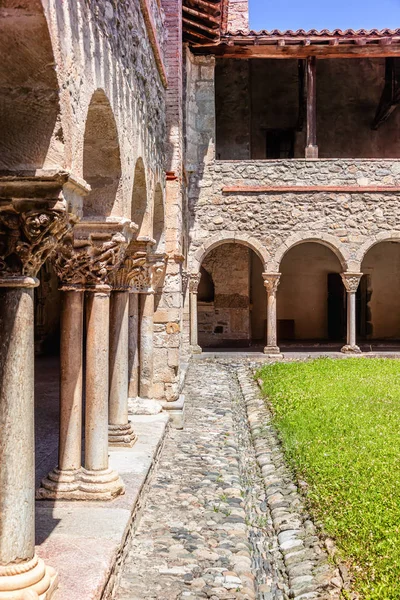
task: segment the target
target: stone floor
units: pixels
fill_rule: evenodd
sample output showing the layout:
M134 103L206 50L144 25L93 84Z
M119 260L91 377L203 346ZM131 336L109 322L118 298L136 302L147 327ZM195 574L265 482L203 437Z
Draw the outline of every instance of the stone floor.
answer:
M248 392L252 382L247 367L231 362L227 364L210 359L191 362L186 381L186 414L184 431L170 430L151 482L142 517L135 534L128 546L118 585L112 597L118 600L193 600L200 598L215 600L270 600L334 598L325 585L326 594L318 593L313 581L311 547L319 539L304 533L305 540L297 539L303 534L298 522L303 520L298 513L279 518L283 505L288 514L299 503L295 487L285 471L284 480L278 482L279 494L275 478L269 493L264 480L266 462L270 461L267 446L271 440L254 440L254 422L250 430L247 412L258 392ZM317 558L319 565L327 561L326 555Z

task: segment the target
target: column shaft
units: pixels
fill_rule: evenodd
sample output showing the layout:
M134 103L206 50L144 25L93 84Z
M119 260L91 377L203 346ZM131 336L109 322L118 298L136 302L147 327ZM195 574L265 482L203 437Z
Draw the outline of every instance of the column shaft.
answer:
M154 305L154 293L140 294L140 348L139 352L140 362L139 368L140 376L140 385L139 383L140 395L143 398L152 398L153 374L153 327Z
M129 305L129 295L128 291L113 291L111 298L110 329L110 381L109 404L109 444L117 446L132 446L136 438L128 419L128 339L129 317L128 311Z
M38 281L31 279L30 287L0 287L0 442L0 598L49 598L57 584L57 577L53 568L47 566L35 555L35 450L34 427L34 300L33 287Z
M31 560L34 555L35 531L34 508L35 489L34 484L35 463L34 444L34 328L33 289L19 288L0 288L0 327L1 335L0 358L0 505L0 565L7 565L11 563Z
M129 375L129 387L128 394L130 398L136 398L139 394L139 293L129 293L129 360L128 358L129 365L128 371Z
M86 416L85 439L85 468L89 470L100 470L108 468L108 394L109 380L108 376L109 362L109 316L110 298L108 293L98 292L89 292L87 296L87 317L86 362Z
M267 300L267 347L277 347L277 328L276 305L276 293L269 293Z
M198 323L197 300L197 292L190 291L190 344L193 350L198 346Z
M348 292L347 295L347 344L352 347L356 346L356 292Z
M80 291L63 291L61 322L60 367L60 429L59 452L59 469L69 471L77 470L81 468L82 436L82 388L83 358L82 354L83 342L83 311L84 293Z

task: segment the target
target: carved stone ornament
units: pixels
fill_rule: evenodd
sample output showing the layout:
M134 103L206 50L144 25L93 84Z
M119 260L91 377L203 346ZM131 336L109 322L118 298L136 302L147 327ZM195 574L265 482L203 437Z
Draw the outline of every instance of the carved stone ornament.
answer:
M275 295L277 292L278 287L280 280L281 274L279 273L264 273L262 274L264 281L264 285L267 291L268 295Z
M189 291L192 293L198 293L198 288L200 283L201 277L201 273L195 273L197 274L192 274L190 275L189 284Z
M128 291L133 289L140 292L139 288L148 288L150 285L150 275L146 266L147 256L147 252L138 252L130 253L129 249L119 269L112 274L111 283L115 291Z
M153 290L156 291L160 286L165 276L166 269L168 258L167 254L156 254L151 256L150 257L151 279L151 285Z
M352 293L356 293L362 276L362 273L341 273L342 280L347 292Z
M52 204L48 202L44 203L32 201L20 202L0 204L0 278L27 277L35 277L43 264L54 251L62 239L71 229L69 217L64 204L58 201Z
M112 272L117 270L123 260L128 241L122 233L116 233L108 235L92 233L85 239L77 239L72 232L64 240L53 262L55 270L63 285L67 287L90 287L102 285L110 285L110 276Z

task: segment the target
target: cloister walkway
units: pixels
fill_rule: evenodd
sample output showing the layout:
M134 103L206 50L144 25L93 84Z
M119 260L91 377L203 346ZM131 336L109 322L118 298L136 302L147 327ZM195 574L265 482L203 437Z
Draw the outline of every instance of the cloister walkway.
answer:
M331 574L325 555L321 550L315 562L315 538L310 521L304 530L301 516L290 512L292 507L301 505L275 440L271 438L255 442L262 404L246 366L232 359L219 361L208 358L191 362L186 381L186 416L184 430L170 429L150 484L139 526L128 545L115 599L120 600L194 600L202 597L217 600L270 600L336 598L332 593L322 596L317 589L322 580L324 590L329 589ZM261 402L259 409L254 402Z

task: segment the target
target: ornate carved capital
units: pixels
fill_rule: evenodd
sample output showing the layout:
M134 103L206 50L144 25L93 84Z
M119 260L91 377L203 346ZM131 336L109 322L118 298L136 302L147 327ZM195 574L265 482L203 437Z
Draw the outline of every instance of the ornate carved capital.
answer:
M345 273L341 273L341 276L342 280L347 292L352 293L356 293L362 276L364 274L360 273L353 273L347 272Z
M138 288L148 288L150 285L150 278L146 264L147 258L147 253L142 251L132 252L128 250L119 269L112 275L111 281L114 291L142 291Z
M165 276L166 268L168 260L168 256L165 254L154 254L149 257L151 274L151 288L155 291L159 288Z
M52 253L63 238L71 229L71 225L64 201L40 201L30 200L0 201L0 279L11 279L21 277L35 277L43 264Z
M86 223L76 225L74 232L66 236L54 260L54 266L61 283L61 287L71 288L82 287L92 287L110 285L112 272L117 270L123 260L128 241L126 235L109 227L89 228Z
M189 289L190 293L194 293L196 294L198 293L198 289L201 278L201 273L195 273L197 274L192 274L190 275L189 284Z
M281 274L279 273L264 273L262 274L264 281L264 285L267 291L268 295L275 295L277 292L278 287L280 280Z

